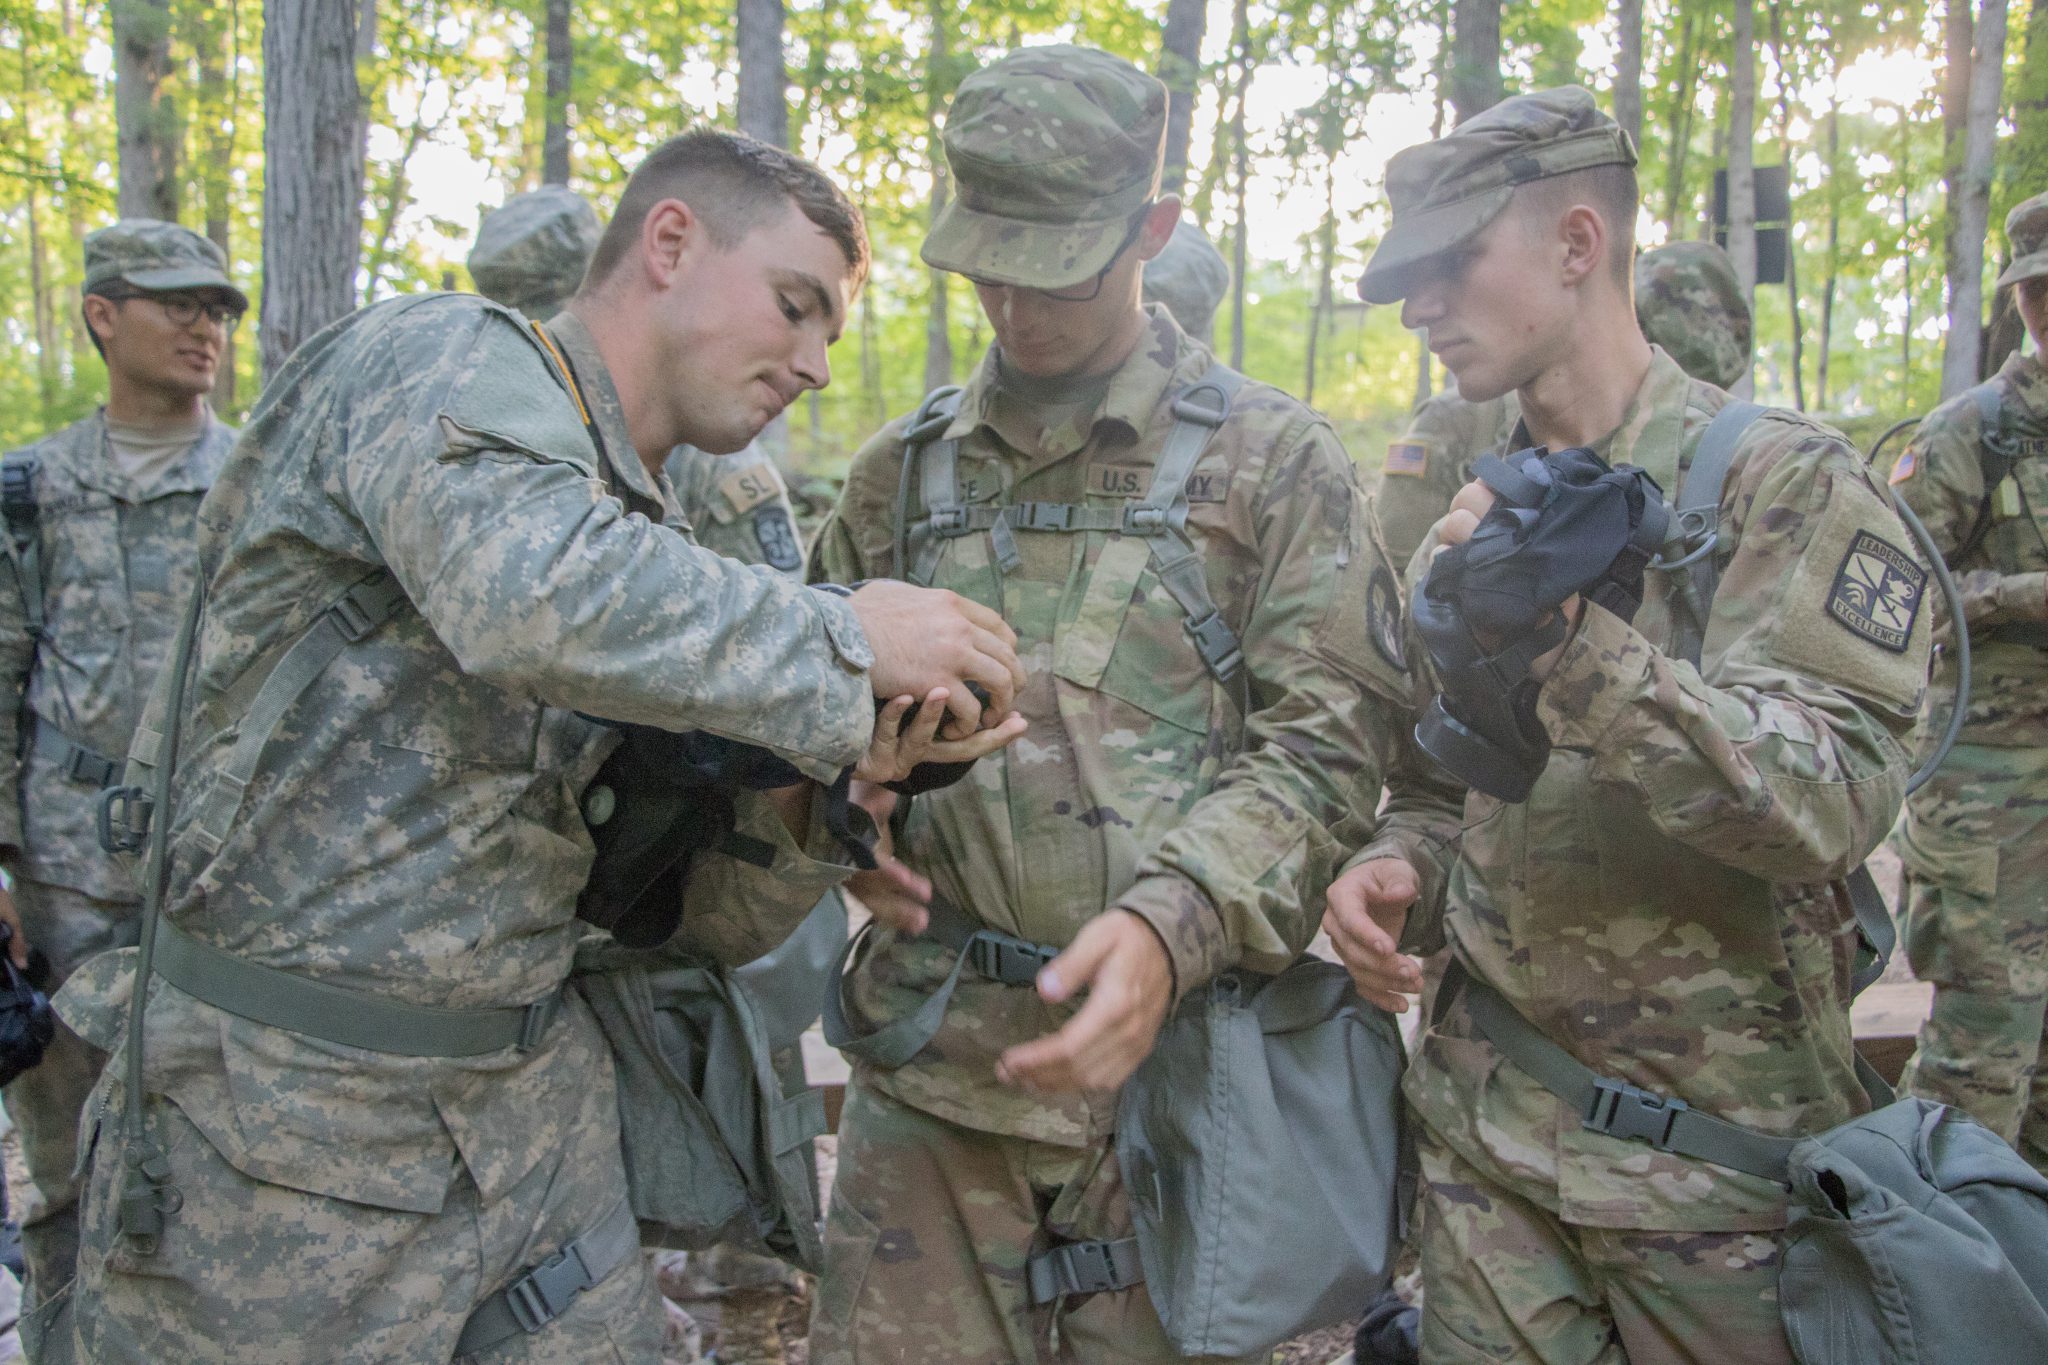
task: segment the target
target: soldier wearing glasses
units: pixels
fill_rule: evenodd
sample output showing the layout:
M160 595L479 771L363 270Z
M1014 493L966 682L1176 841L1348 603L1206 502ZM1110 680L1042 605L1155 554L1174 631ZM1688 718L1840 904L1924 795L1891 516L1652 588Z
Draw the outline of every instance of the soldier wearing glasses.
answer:
M195 567L194 515L235 435L207 404L229 336L248 306L216 244L173 223L127 218L86 238L83 314L109 374L107 403L81 421L5 458L6 565L0 586L0 776L0 859L12 888L0 893L0 919L15 930L8 951L24 966L31 946L48 958L50 993L88 956L135 942L137 895L125 871L97 845L95 819L98 792L115 777L153 678L168 655ZM61 1023L43 1061L6 1087L5 1106L21 1130L30 1186L18 1202L31 1296L50 1293L69 1280L77 1243L75 1153L79 1113L105 1058Z

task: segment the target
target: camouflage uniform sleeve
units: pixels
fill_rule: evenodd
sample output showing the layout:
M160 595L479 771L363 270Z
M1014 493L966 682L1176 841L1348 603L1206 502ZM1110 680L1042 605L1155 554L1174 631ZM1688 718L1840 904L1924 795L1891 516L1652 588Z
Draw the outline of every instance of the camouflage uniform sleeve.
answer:
M402 356L390 331L379 337L359 392L374 396L351 407L351 458L339 475L354 511L406 594L467 673L563 707L669 729L697 728L765 747L826 782L862 755L872 730L874 709L865 670L873 658L857 619L845 603L696 548L683 537L626 510L597 477L590 440L568 404L537 406L530 393L555 382L537 352L509 329L494 339L488 322L455 385L435 382L447 348Z
M22 814L20 795L20 720L34 658L35 642L29 633L27 614L12 552L0 554L0 862L11 866L21 850Z
M904 457L902 434L908 418L894 420L860 447L853 458L838 502L818 531L810 550L806 572L808 581L849 584L869 578L892 576L892 533L900 510L896 507L898 478Z
M1558 747L1590 754L1590 780L1626 789L1668 837L1732 867L1775 881L1819 883L1844 877L1884 839L1900 808L1911 762L1903 745L1926 685L1930 631L1923 600L1929 577L1909 552L1906 532L1857 454L1833 434L1800 422L1771 450L1760 446L1789 424L1770 420L1753 427L1735 485L1724 499L1724 527L1734 520L1738 538L1712 607L1701 669L1665 654L1620 618L1591 605L1538 698L1538 715ZM1857 575L1878 579L1865 597Z
M1456 415L1457 399L1441 394L1418 405L1404 434L1390 448L1379 481L1375 499L1380 526L1395 564L1404 568L1432 526L1446 513L1461 484L1461 469L1477 451L1465 448L1477 438Z
M1254 513L1263 572L1241 632L1252 700L1241 747L1182 821L1137 868L1137 881L1116 903L1146 919L1159 933L1174 964L1177 994L1183 995L1234 964L1277 973L1304 950L1320 921L1323 894L1342 857L1367 831L1405 717L1408 684L1395 647L1375 641L1367 623L1375 576L1399 612L1394 570L1373 537L1352 463L1329 428L1318 422L1286 432Z
M1978 450L1981 439L1981 419L1974 400L1966 395L1939 408L1922 423L1891 471L1891 490L1919 516L1945 555L1953 555L1973 527L1986 494ZM2048 621L2048 575L2040 572L2006 573L1977 561L1977 566L1962 565L1956 579L1967 619L1973 626Z
M684 894L684 915L674 946L688 954L736 968L764 956L785 940L818 904L820 898L855 872L838 839L826 830L823 819L825 802L814 792L809 827L799 844L777 809L762 792L744 791L737 794L736 834L773 849L773 864L764 868L716 850L702 854L692 863ZM858 806L852 813L855 832L872 835L874 829Z

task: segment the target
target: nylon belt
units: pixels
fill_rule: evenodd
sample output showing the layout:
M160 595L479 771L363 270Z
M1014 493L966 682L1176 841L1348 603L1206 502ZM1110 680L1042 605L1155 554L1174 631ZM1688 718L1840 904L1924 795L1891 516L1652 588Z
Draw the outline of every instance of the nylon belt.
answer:
M827 1042L849 1056L889 1068L903 1066L935 1037L964 970L970 969L983 978L1012 986L1031 986L1039 971L1062 951L1057 946L1033 943L979 924L944 897L935 893L928 908L928 926L921 937L953 951L956 956L945 980L915 1011L866 1034L856 1034L843 1004L845 967L860 939L851 937L836 961L825 996L823 1026Z
M463 1057L483 1055L509 1047L530 1051L539 1044L560 1006L561 988L525 1007L454 1009L420 1005L373 995L258 964L193 937L166 916L159 921L154 957L154 973L192 996L247 1020L339 1044L397 1055L423 1057Z
M639 1228L627 1201L622 1199L600 1223L581 1234L550 1257L490 1296L471 1313L455 1345L457 1358L480 1354L525 1335L535 1334L563 1315L581 1294L595 1287L640 1251Z
M70 779L97 790L112 785L121 770L120 762L73 740L39 714L31 717L31 745L34 750L44 754Z
M1145 1278L1137 1237L1066 1243L1027 1259L1027 1284L1034 1305L1050 1304L1065 1296L1118 1291L1143 1283Z

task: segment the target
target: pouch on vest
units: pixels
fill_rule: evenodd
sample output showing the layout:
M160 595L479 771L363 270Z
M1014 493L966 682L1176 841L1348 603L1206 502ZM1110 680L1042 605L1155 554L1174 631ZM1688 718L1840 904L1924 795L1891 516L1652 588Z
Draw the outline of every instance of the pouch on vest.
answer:
M1800 1365L1934 1365L1938 1362L2048 1360L2048 1182L1995 1134L1958 1111L1923 1100L1907 1098L1796 1145L1789 1160L1792 1197L1779 1289L1782 1317Z
M749 994L722 967L658 959L593 937L579 948L571 984L589 1005L607 1039L616 1071L622 1145L630 1202L646 1245L699 1248L723 1242L782 1258L814 1273L820 1268L821 1250L805 1149L826 1128L822 1092L810 1090L785 1098L773 1070L765 1026Z
M1405 1055L1393 1020L1358 997L1341 965L1305 958L1274 978L1226 975L1183 1005L1120 1096L1116 1150L1128 1192L1148 1294L1175 1349L1188 1356L1254 1356L1301 1332L1351 1318L1385 1286L1399 1241L1412 1167L1404 1148L1400 1090Z

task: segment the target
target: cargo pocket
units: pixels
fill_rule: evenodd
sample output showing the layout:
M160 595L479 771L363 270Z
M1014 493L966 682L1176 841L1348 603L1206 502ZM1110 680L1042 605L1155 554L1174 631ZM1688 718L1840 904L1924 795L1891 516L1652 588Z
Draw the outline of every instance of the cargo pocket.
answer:
M848 1329L881 1233L878 1226L849 1205L836 1189L830 1200L824 1230L823 1242L825 1271L817 1288L819 1318L834 1328Z

